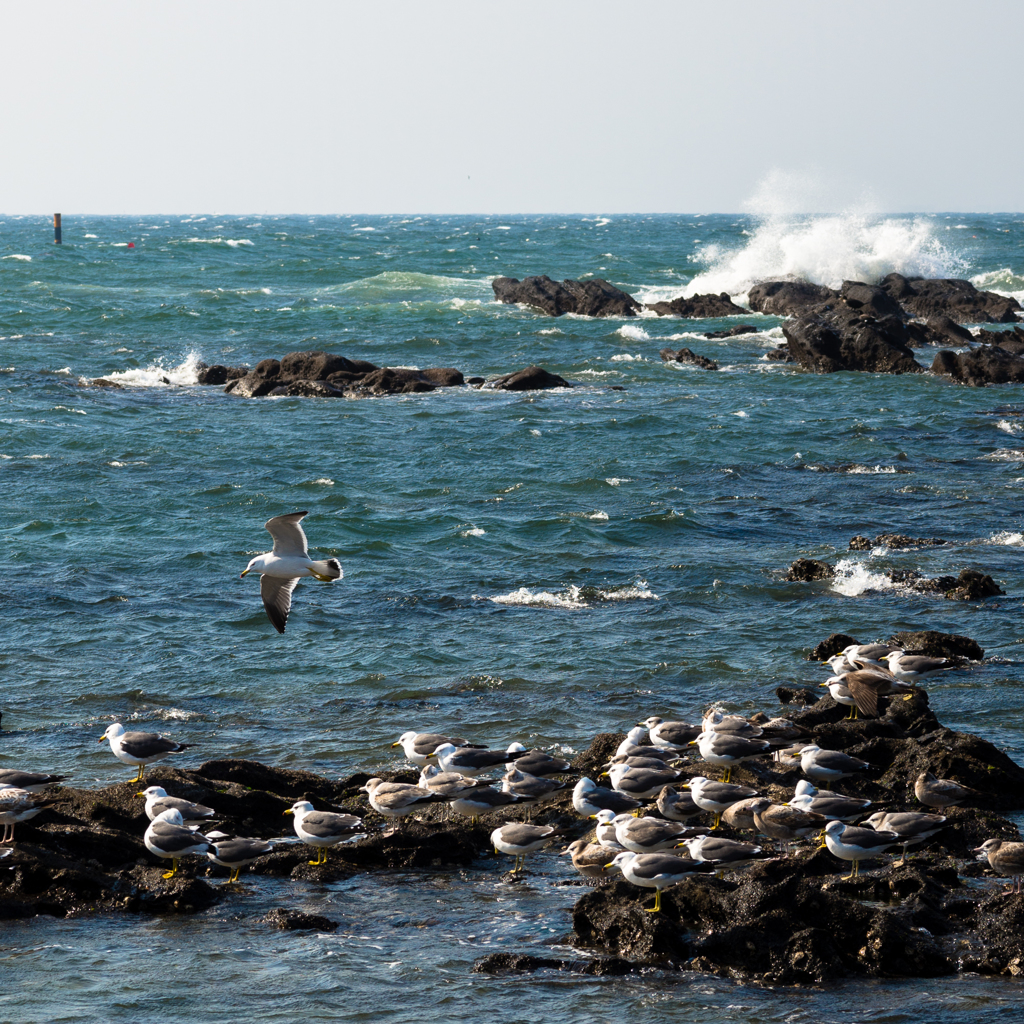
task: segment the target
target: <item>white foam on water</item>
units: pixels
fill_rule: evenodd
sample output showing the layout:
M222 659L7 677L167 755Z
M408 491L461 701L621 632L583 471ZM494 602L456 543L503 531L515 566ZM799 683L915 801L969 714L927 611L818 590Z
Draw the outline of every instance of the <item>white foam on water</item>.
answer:
M869 592L885 591L895 589L892 581L882 574L873 573L862 563L853 559L842 559L835 565L835 574L831 581L831 589L844 596L854 597Z
M63 375L71 375L73 371L72 371L70 367L64 367L54 371L53 370L54 374Z
M243 246L253 246L254 244L250 239L238 239L224 238L219 236L211 238L201 238L195 237L185 240L190 243L205 244L224 244L232 247Z
M105 375L106 379L131 386L145 387L187 386L197 384L200 359L199 354L194 351L189 353L185 360L176 366L166 367L159 363L146 367L113 372Z
M978 289L991 291L1016 299L1024 304L1024 272L1015 272L1010 268L1003 268L995 271L979 274L970 278L971 283Z
M547 329L538 330L537 334L542 335L561 335L564 333L558 328L551 328Z
M605 483L613 487L617 487L626 482L631 482L631 478L621 478L613 477L611 478L606 478Z
M890 465L877 465L873 466L861 465L854 465L843 471L848 474L855 475L897 474L897 467Z
M693 340L702 342L707 340L703 333L695 332L680 332L668 336L660 340L672 341Z
M335 481L329 478L323 477L310 481L311 486L312 485L335 486Z
M742 418L749 418L749 414L744 410L740 410L733 413L732 415Z
M114 460L107 463L106 464L112 467L118 468L130 466L146 466L149 464L145 461L123 462Z
M353 229L353 231L358 232L374 232L376 229L373 227L358 227Z
M622 337L632 341L643 341L650 340L651 336L644 328L631 324L625 324L616 330L614 333Z
M86 233L83 237L87 239L96 239L98 236L94 234L90 234Z
M1024 429L1024 425L1018 422L1013 422L1003 419L996 422L996 426L997 428L1010 434L1019 434Z
M502 225L496 226L495 230L507 231L511 230L511 226Z
M7 460L12 460L14 457L10 455L4 454L0 454L0 459Z
M538 429L531 429L530 431L531 435L539 437L540 436L542 436L542 432Z
M819 216L795 215L771 193L772 182L754 203L763 217L743 248L729 251L713 244L702 249L697 258L709 268L695 277L686 288L685 295L726 292L732 296L745 296L758 281L793 278L838 288L845 279L874 283L893 271L909 276L938 277L962 276L967 264L939 239L933 221L924 217L886 217L858 212Z
M637 354L620 353L611 356L609 361L614 362L628 362L647 361L643 355Z
M2 257L2 259L12 259L22 261L32 261L32 256L23 254L13 254Z
M588 607L586 602L580 599L580 588L576 586L571 586L561 594L555 594L544 590L532 591L527 587L522 587L507 594L490 597L485 599L499 605L510 606L576 610ZM475 595L475 599L484 599Z
M1012 462L1024 461L1024 450L1016 449L998 449L990 453L979 457L980 460Z
M603 521L609 520L609 516L606 512L600 511L595 512L587 515L586 518L590 520Z
M462 531L460 531L459 536L467 538L470 537L478 537L486 535L486 531L480 528L473 528Z
M989 538L988 542L992 544L1005 546L1024 547L1024 533L1011 531L1001 531L994 534Z
M43 453L45 454L32 454L25 456L26 459L33 460L43 460L51 458L50 454Z
M634 584L618 588L596 590L596 596L605 601L659 600L659 596L650 590L648 583L644 580L639 580Z

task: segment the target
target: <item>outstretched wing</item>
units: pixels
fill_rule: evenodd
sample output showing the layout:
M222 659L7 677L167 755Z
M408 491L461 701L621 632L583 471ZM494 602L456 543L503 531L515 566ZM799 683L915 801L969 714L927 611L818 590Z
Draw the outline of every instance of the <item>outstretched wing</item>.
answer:
M298 576L286 579L265 574L260 576L261 584L261 596L268 616L275 629L280 633L284 632L291 605L292 593L299 581Z
M301 511L272 518L265 523L265 527L274 539L273 553L279 557L294 556L308 557L307 540L300 523L303 518L308 515L308 511Z

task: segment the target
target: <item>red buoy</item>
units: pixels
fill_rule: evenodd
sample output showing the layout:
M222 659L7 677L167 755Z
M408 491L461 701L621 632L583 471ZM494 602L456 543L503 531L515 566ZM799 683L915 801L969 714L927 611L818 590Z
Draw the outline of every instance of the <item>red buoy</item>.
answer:
M134 248L135 246L133 242L129 242L127 246L129 248Z

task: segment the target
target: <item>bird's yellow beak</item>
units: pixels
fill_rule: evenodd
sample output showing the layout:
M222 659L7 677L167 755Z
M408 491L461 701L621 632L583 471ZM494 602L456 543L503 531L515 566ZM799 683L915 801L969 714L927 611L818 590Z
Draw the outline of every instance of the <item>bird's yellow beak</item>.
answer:
M402 744L401 743L397 741L391 744L392 748L400 746Z
M599 777L610 777L610 772L606 771L601 773Z
M291 815L294 813L292 809L288 809L283 812L283 816Z
M135 794L135 797L145 797L145 793L144 792L140 792Z
M698 744L697 740L692 740L687 743L687 746L697 746Z
M613 862L609 862L609 863L604 865L603 868L605 869L609 868L613 866Z
M822 687L827 687L829 684L827 682L823 682L818 685Z
M106 740L106 736L104 735L99 737L98 742L98 743L102 743Z
M246 569L240 574L240 578L244 578L251 570L250 569Z

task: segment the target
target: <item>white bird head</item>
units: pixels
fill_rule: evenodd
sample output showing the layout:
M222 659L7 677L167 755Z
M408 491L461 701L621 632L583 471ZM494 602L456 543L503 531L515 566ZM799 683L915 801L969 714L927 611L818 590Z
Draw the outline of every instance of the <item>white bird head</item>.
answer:
M184 826L184 821L180 812L176 809L172 808L164 811L159 814L153 819L153 823L161 821L180 826Z
M615 867L621 869L632 861L637 856L634 852L624 851L619 853L605 866L606 868Z
M158 799L166 797L167 795L166 791L161 786L150 786L137 795L149 799Z
M842 821L834 820L828 823L824 830L827 834L837 838L841 836L846 827L846 826Z
M286 815L293 815L299 818L313 811L313 806L310 801L301 800L295 802L292 807L283 812Z
M98 742L102 742L105 740L112 740L122 736L125 732L124 727L118 723L114 723L107 727L103 735L100 737Z
M244 569L240 575L241 579L250 573L255 571L259 571L265 567L265 555L259 555L250 560L245 570Z

